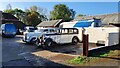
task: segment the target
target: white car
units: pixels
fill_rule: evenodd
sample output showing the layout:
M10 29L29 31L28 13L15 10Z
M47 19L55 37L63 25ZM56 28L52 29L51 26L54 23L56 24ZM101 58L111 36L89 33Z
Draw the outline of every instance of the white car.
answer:
M52 34L56 32L55 29L56 28L41 28L32 32L26 32L28 31L24 32L23 41L27 43L32 43L36 41L38 36L42 36L44 34Z
M52 45L56 44L60 44L71 43L76 44L81 41L78 36L79 36L79 32L77 28L59 28L55 30L56 32L52 34L48 33L50 34L44 34L39 37L38 37L36 42L37 46L42 46L43 48L47 48Z

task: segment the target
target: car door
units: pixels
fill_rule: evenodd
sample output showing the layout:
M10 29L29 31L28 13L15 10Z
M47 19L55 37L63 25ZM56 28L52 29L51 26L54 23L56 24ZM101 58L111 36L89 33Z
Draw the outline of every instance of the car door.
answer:
M57 29L55 29L54 32L53 37L54 35L54 41L59 44L61 39L61 34L59 30Z
M64 44L65 43L69 43L68 40L69 39L68 30L66 29L61 29L60 42L60 43Z

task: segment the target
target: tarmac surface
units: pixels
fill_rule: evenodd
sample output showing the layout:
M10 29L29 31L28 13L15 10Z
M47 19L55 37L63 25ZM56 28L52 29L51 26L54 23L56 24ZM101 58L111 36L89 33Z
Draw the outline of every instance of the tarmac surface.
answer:
M2 41L1 45L2 49L2 66L58 66L67 67L67 66L53 62L45 58L41 57L39 57L39 59L34 58L38 56L33 56L32 53L39 52L41 52L42 55L42 52L44 53L46 52L43 52L44 50L41 48L39 48L32 44L27 44L23 42L22 41L22 35L18 35L14 38L4 38L0 39L0 41ZM60 45L50 47L50 49L48 50L46 50L54 53L55 53L71 54L72 55L80 55L82 52L82 45L80 42L78 45L74 45L68 44L62 45L58 46ZM91 47L96 47L95 45L91 45ZM40 61L37 61L38 60Z

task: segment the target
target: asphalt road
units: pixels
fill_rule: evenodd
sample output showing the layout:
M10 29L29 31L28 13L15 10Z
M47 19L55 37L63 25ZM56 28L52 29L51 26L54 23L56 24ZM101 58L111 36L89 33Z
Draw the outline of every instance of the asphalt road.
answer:
M27 44L23 42L22 41L22 35L18 35L14 38L4 38L0 39L2 40L2 46L1 44L2 48L2 65L5 66L32 66L34 65L29 62L31 60L27 59L30 58L28 57L33 58L31 55L32 52L40 51L44 49L40 48L37 48L35 45L31 44ZM73 48L74 50L74 47L73 46L69 46L65 45L66 46L58 46L52 47L51 46L50 51L61 52L65 53L65 50L68 51ZM39 61L40 63L41 61L40 66L47 66L45 65L50 66L58 66L56 65L60 66L64 66L65 65L58 64L47 60L43 58L40 58ZM69 47L70 49L67 48ZM32 63L34 63L33 61Z
M5 66L33 66L33 64L32 63L34 63L34 62L31 63L31 61L30 63L31 58L34 58L34 59L31 60L39 60L40 63L38 64L41 66L65 66L60 64L55 63L43 58L36 59L32 56L31 53L33 52L40 51L44 50L41 48L37 48L35 45L31 44L27 44L23 42L22 41L22 35L18 35L14 38L4 38L0 39L0 41L2 41L1 45L0 46L2 46L2 65ZM58 46L60 45L49 47L51 48L47 51L57 52L59 53L74 54L80 54L82 51L82 44L80 43L77 45L66 44L62 45ZM94 45L93 46L94 48Z
M2 60L3 66L33 66L31 64L24 59L25 58L18 54L25 53L32 52L36 50L36 47L32 45L28 45L27 43L27 45L23 43L22 44L21 38L22 40L22 36L17 36L14 38L2 38Z

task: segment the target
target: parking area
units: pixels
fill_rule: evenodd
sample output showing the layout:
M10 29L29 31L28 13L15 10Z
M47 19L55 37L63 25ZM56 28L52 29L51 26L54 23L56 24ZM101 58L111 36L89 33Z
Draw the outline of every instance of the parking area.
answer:
M38 55L40 55L45 58L47 55L48 57L58 54L65 54L74 55L78 55L82 54L82 43L80 43L76 45L66 44L62 45L58 45L50 47L51 48L47 50L43 50L43 49L39 47L39 48L32 44L27 44L23 42L22 41L22 35L18 35L14 38L2 38L2 61L4 66L4 64L7 65L5 64L9 65L10 64L6 64L11 61L20 60L18 61L23 60L21 61L22 63L24 59L25 60L27 60L29 59L25 57L31 57L31 58L33 57L26 54L32 54L40 56ZM89 44L89 48L96 47L96 45L94 44ZM31 64L27 63L27 61L26 62L26 64L23 64L27 66ZM13 64L16 63L15 61Z

